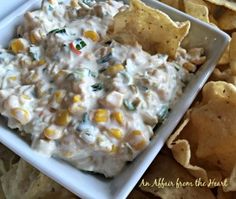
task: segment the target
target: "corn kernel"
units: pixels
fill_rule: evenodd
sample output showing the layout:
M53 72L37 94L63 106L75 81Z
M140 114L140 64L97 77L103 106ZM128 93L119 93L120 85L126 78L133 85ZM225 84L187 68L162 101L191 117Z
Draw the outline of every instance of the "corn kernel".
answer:
M54 129L46 128L44 130L44 135L48 138L49 138L55 134L55 130Z
M134 136L137 136L142 135L142 132L139 130L134 130L130 133Z
M11 76L7 78L9 81L13 81L17 80L17 77L15 76Z
M142 139L141 141L131 146L136 150L140 150L144 149L147 144L146 140Z
M30 100L31 98L27 95L23 95L25 94L21 95L21 97L25 100Z
M112 115L112 119L116 120L120 125L122 125L124 121L123 114L120 112L113 112Z
M11 42L10 46L12 51L16 54L20 52L24 52L26 51L28 46L27 45L26 41L24 39L20 38L18 39L13 39Z
M95 42L99 41L100 37L99 36L95 31L89 30L87 31L85 31L83 35L84 35L84 37L88 38Z
M118 149L118 147L114 145L112 145L111 153L117 153Z
M71 117L68 111L66 110L62 110L58 112L55 119L55 123L60 126L67 126L71 120Z
M51 140L55 140L61 138L62 134L62 132L52 127L49 127L45 128L43 133L45 137Z
M65 92L62 90L59 90L55 91L53 95L53 99L56 101L54 102L61 103L62 100L65 95Z
M81 106L78 106L78 104L75 104L75 103L71 105L68 109L68 111L72 114L83 113L85 111L85 107Z
M70 2L70 6L73 8L78 8L79 6L78 1L76 0L71 0Z
M30 120L30 113L26 110L22 108L14 108L10 110L10 112L12 116L13 117L17 120L23 125L27 124Z
M40 98L46 95L47 93L47 88L46 88L39 84L38 83L35 90L36 92L36 96Z
M57 4L59 2L56 0L49 0L47 1L51 4Z
M60 70L54 77L55 80L57 81L63 78L64 78L67 73L66 71L62 70Z
M116 64L116 65L111 66L107 68L106 73L111 76L114 76L119 72L123 70L124 70L124 66L120 64Z
M37 44L38 41L37 40L35 36L35 33L33 32L31 32L29 36L29 38L32 44Z
M64 151L66 152L63 152L64 157L69 158L73 156L73 152L68 151Z
M109 133L114 137L117 139L121 139L123 135L122 131L121 130L116 128L113 128L109 130Z
M44 65L46 62L44 59L40 59L37 63L38 66Z
M76 103L81 102L81 96L79 95L74 95L72 98L73 103Z
M105 109L97 109L95 112L93 120L98 123L105 122L109 121L108 120L108 111Z
M187 62L183 64L183 67L190 72L195 72L197 68L194 64L190 62Z

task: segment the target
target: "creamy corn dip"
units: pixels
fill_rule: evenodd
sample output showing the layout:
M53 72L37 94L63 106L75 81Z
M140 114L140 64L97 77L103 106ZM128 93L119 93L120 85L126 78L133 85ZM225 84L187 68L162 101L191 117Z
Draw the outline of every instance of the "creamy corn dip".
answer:
M108 40L107 31L113 21L113 17L121 10L127 9L128 5L112 0L97 3L93 1L73 1L68 5L55 1L43 1L42 9L26 13L23 24L18 27L17 32L18 38L13 39L8 50L0 48L0 113L8 119L8 126L13 129L19 129L22 135L30 137L33 149L49 157L51 156L65 160L80 169L104 174L107 177L111 177L119 173L127 161L131 161L142 151L147 147L153 135L153 129L157 124L161 124L166 116L182 93L186 84L193 75L196 66L204 63L203 50L198 48L187 50L180 48L175 60L168 59L168 55L159 54L151 55L143 50L139 43L134 46L123 45L113 40Z

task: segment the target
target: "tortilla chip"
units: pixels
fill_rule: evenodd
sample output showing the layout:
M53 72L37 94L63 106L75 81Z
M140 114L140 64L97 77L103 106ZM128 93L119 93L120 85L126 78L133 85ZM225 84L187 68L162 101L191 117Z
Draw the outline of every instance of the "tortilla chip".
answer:
M232 37L230 44L229 53L229 58L231 73L231 75L236 75L236 33L234 33L233 32Z
M184 120L179 127L170 137L167 142L168 149L169 148L170 148L174 157L177 162L187 169L188 169L191 174L197 178L200 178L204 180L205 181L209 180L208 179L206 171L202 168L197 166L193 166L190 162L191 158L191 151L190 146L188 140L184 139L177 139L177 138L184 128L185 128L189 121L189 118L188 118Z
M204 180L214 178L218 181L223 180L228 177L231 179L231 183L225 190L235 191L236 186L235 179L236 172L234 172L236 164L236 150L235 146L236 140L236 124L234 121L236 117L236 87L226 82L219 81L217 82L208 82L204 87L202 93L202 98L201 102L195 105L191 110L189 119L185 120L178 130L171 136L167 143L168 146L171 150L176 160L183 166L188 169L190 173L196 177L200 177L199 175L205 176ZM235 185L232 182L234 181Z
M5 173L7 172L5 167L4 162L3 160L0 160L0 176L1 176Z
M218 65L224 65L229 63L229 44L228 46L221 57L218 63Z
M213 199L215 198L210 189L205 187L203 188L194 186L195 178L191 176L188 172L169 156L161 154L157 156L157 157L144 175L139 184L140 188L145 191L150 193L163 199L175 199L184 198L199 199L197 198ZM175 186L167 186L161 187L161 183L159 183L160 186L158 187L158 181L166 182L172 182ZM184 182L189 183L187 187L181 186L179 182ZM146 182L150 183L150 186L145 186L144 183ZM190 183L192 183L192 187ZM155 183L157 184L152 184Z
M151 197L150 196L149 196L144 192L139 189L136 188L132 190L132 191L127 198L128 199L152 199L150 198L155 196L152 196L150 193Z
M233 169L229 177L228 178L228 183L229 185L225 187L222 187L224 192L236 191L236 180L235 182L236 176L236 164L235 164Z
M219 187L217 190L217 197L215 198L220 199L235 199L236 197L236 192L224 192L222 188L223 187Z
M229 68L226 70L222 71L218 68L215 68L211 77L211 80L216 81L228 81L230 75L230 71Z
M220 17L217 19L219 28L223 30L234 30L236 27L236 12L234 11L228 10L224 10Z
M205 103L212 102L215 100L222 100L218 102L221 103L225 101L228 102L225 104L233 103L229 105L235 105L236 103L236 87L231 84L225 82L219 81L217 82L209 82L204 86L203 91L203 96L202 103L200 104L204 105ZM222 107L216 107L214 108L218 108L222 109L222 112L226 112L224 111L223 111ZM235 118L231 118L231 115L228 115L230 120ZM221 104L219 105L221 106ZM224 107L224 104L223 105Z
M204 0L207 1L213 4L220 6L222 6L231 10L236 11L236 2L235 2L231 0Z
M231 172L234 167L236 158L235 148L236 138L236 124L234 120L236 116L236 88L231 84L224 82L209 82L204 86L203 91L203 98L201 103L197 107L193 108L191 114L192 128L197 130L193 132L197 134L197 147L196 154L197 158L201 159L206 164L213 169L216 168L220 169L223 176L229 176Z
M15 199L21 196L21 198L33 199L38 198L46 198L49 196L58 196L60 197L55 197L60 199L67 198L75 198L73 194L68 191L55 182L50 179L46 176L41 173L30 165L21 159L18 163L13 166L10 170L1 177L2 186L4 193L7 197L7 199ZM53 197L48 197L51 198Z
M167 54L173 58L176 54L177 49L180 45L182 41L189 32L190 25L190 21L182 22L176 22L172 21L170 17L164 13L160 11L147 6L139 0L131 0L129 9L119 13L114 17L114 26L109 30L110 35L113 39L117 40L122 43L133 45L137 42L142 45L143 49L153 54L159 53L163 53Z
M203 21L209 23L209 12L207 6L206 6L199 4L199 2L195 0L184 0L185 11L186 13Z
M215 26L218 27L218 22L211 13L210 15L209 13L209 20L212 26L213 25Z
M5 195L2 188L1 183L0 186L0 198L2 199L6 199Z
M177 9L180 9L180 4L181 0L161 0L159 1L168 5Z
M19 159L19 158L16 154L11 151L6 147L4 145L0 144L0 176L6 172L11 168L13 164L17 162Z

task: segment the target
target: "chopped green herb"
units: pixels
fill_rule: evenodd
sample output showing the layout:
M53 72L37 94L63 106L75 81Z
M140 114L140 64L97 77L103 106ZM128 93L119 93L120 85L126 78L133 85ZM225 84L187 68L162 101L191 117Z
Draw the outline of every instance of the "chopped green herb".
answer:
M90 74L90 70L86 68L79 68L81 69L76 69L76 70L70 73L66 76L66 79L75 80L80 80L86 77Z
M47 34L50 34L55 33L53 34L62 33L66 33L66 30L64 29L57 29L59 28L52 30Z
M98 60L97 61L98 64L102 64L108 62L112 57L112 53L111 52L109 53L103 57L102 57Z
M78 70L74 71L74 75L76 80L83 79L83 78L88 76L89 72L87 69L76 69Z
M122 76L125 82L129 85L131 84L132 80L132 79L128 72L124 71L121 71L120 73Z
M136 109L135 105L127 99L124 99L123 104L127 110L131 111L135 111Z
M42 70L44 74L47 70L47 67L45 67L42 69Z
M160 110L157 115L158 116L158 120L161 124L167 116L169 111L169 110L168 106L164 105Z
M93 0L82 0L83 3L91 7L91 6L95 4L95 1Z
M48 7L49 12L50 11L54 10L53 9L53 8L50 4Z
M80 43L82 47L85 47L86 45L86 43L82 40Z
M97 73L93 71L92 72L89 68L88 71L89 69L89 75L95 78L97 77Z
M179 71L180 70L180 66L178 64L174 64L174 69L175 67L176 71Z
M82 122L85 123L89 122L89 114L87 112L83 114L82 118Z
M103 84L101 83L97 83L91 86L93 90L94 91L98 91L103 89Z
M76 131L80 132L83 131L90 131L92 130L92 126L89 120L89 114L86 112L85 112L82 117L82 121L80 122L76 128Z
M86 43L80 38L79 38L75 40L71 43L71 47L72 47L76 50L78 51L85 47L86 45Z
M105 72L107 68L105 67L104 67L98 70L100 71L97 72L101 73Z

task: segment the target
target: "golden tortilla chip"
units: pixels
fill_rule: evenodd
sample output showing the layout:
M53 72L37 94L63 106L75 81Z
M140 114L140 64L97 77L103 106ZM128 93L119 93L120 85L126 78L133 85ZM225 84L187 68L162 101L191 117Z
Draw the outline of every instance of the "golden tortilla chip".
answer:
M197 106L193 108L191 113L192 129L197 129L193 132L197 134L197 144L196 156L208 166L212 168L219 168L223 176L229 176L231 172L234 167L236 158L236 150L235 146L236 140L236 123L234 122L236 115L236 88L231 84L224 82L210 82L205 85L202 92L203 96L202 102Z
M223 10L225 11L221 11L223 12L217 20L218 25L220 29L225 30L232 30L236 28L236 12L231 10Z
M1 184L0 185L0 198L2 199L6 199L4 192L3 192Z
M128 199L152 199L148 196L147 196L146 192L144 192L139 189L136 188L132 190L132 191L127 198Z
M207 6L200 4L199 1L193 0L184 0L185 11L186 13L203 21L209 23L209 11L207 7Z
M4 145L0 144L0 176L6 172L11 168L13 164L17 162L19 159L19 158L16 154L11 151L6 147Z
M189 121L189 118L188 118L184 120L178 128L170 137L167 142L168 149L169 148L170 148L174 157L177 162L187 169L188 169L191 174L197 178L201 178L202 179L205 181L209 180L208 179L206 171L202 168L197 166L193 166L190 162L191 158L191 151L190 146L188 140L184 139L177 139L177 138L184 128L185 128Z
M228 64L229 62L229 44L228 46L221 57L218 63L220 65Z
M211 80L216 81L224 81L229 82L230 74L230 70L228 66L227 66L228 67L227 69L222 71L218 68L215 68L211 77Z
M213 25L215 26L218 27L218 22L211 13L210 15L209 13L209 20L212 26Z
M223 191L225 192L236 191L236 180L235 182L236 176L236 163L228 179L228 183L229 185L225 187L222 187Z
M236 11L236 2L233 0L234 1L230 0L204 0L216 5L225 7L231 10Z
M236 124L234 121L236 117L236 87L232 84L221 81L217 82L208 82L204 87L202 93L202 98L201 102L195 105L191 110L189 119L185 120L178 130L171 136L167 143L168 147L171 149L176 160L183 166L188 169L190 173L196 177L200 177L204 179L211 179L215 178L219 181L229 177L231 184L223 189L230 191L236 191L236 187L235 179L236 172L234 171L236 164L236 150L235 146L236 140ZM199 172L198 174L195 170Z
M236 33L234 33L233 32L232 37L230 44L229 53L229 58L231 73L231 75L236 75Z
M180 4L181 0L161 0L159 1L168 5L177 9L180 9Z
M216 199L235 199L236 197L236 192L224 192L222 188L223 187L219 187L217 190L217 195Z
M142 45L143 49L153 54L159 53L163 53L167 54L173 58L176 54L177 49L181 44L182 41L189 32L190 25L190 21L182 22L176 22L172 21L170 17L164 13L160 11L147 6L139 0L131 0L129 9L119 13L114 17L114 25L110 31L110 36L122 43L133 45L137 42Z
M4 164L4 161L0 159L0 176L1 176L5 173L7 172Z
M48 198L49 195L50 196L58 196L60 197L55 197L60 199L69 198L77 198L74 195L55 182L50 179L46 176L41 173L30 165L21 159L18 163L13 166L10 170L1 177L2 186L4 193L7 197L7 199L15 199L21 196L21 198L33 199L38 198Z
M188 173L187 170L182 167L175 161L170 156L159 154L147 171L144 175L139 184L139 187L143 190L150 193L163 199L175 199L186 198L197 199L202 198L209 199L213 199L215 198L209 188L203 187L204 188L194 186L195 178ZM145 186L145 183L150 183L150 186ZM185 186L180 184L186 182Z

